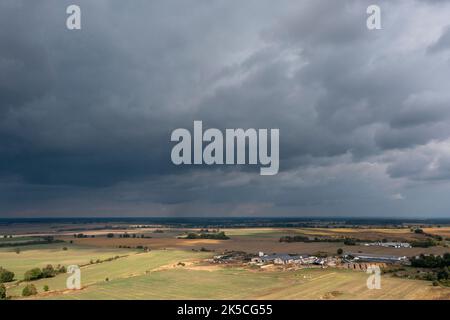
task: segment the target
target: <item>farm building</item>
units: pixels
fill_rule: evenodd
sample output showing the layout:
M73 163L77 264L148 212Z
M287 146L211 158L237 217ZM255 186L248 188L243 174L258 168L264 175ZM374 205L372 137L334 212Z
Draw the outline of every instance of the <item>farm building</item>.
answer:
M305 254L301 255L278 254L267 255L260 253L259 256L252 259L252 262L256 263L263 264L271 263L279 265L292 264L313 264L317 258Z
M411 246L409 243L399 242L375 242L373 243L365 243L365 246L376 246L394 248L411 248Z
M347 253L344 255L344 259L354 262L370 262L391 263L397 263L404 262L408 261L406 256L402 256L380 255L370 254L358 253Z
M252 259L251 261L257 263L261 263L266 264L264 263L284 264L289 263L289 261L292 261L293 257L287 254L275 254L267 255L260 253L258 257Z
M230 252L225 252L220 255L217 255L213 257L212 262L221 264L236 263L245 262L249 262L252 256L244 252L236 251L228 251Z

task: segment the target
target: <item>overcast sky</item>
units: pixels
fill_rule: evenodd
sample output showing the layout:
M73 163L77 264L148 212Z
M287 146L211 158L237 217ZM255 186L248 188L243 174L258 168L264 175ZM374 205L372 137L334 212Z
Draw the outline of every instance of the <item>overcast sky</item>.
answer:
M1 0L0 5L0 217L61 216L294 216L450 217L450 1L402 0L397 1L333 0L159 0L155 1L89 0ZM194 120L202 120L206 128L280 128L280 173L275 176L260 176L258 167L228 166L198 167L173 165L170 158L171 149L170 134L176 128L192 128ZM74 3L80 5L82 12L82 31L66 30L66 7ZM382 10L382 30L369 31L366 26L366 9L369 4L379 4Z

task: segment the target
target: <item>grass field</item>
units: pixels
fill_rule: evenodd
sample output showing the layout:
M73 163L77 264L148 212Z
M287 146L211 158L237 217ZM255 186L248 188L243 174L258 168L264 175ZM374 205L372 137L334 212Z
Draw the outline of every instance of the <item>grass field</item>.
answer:
M20 246L20 253L16 253L16 248L0 248L0 266L16 273L16 279L21 280L26 271L36 267L42 268L49 264L66 266L74 264L81 266L82 291L66 290L67 274L60 274L53 278L41 279L33 282L39 294L31 299L450 299L450 288L433 287L430 282L396 278L386 275L382 276L382 290L368 290L366 284L368 275L363 272L335 268L323 269L284 270L274 268L262 269L246 267L242 265L228 266L208 264L204 260L227 250L244 251L250 253L311 253L324 252L334 255L339 247L345 251L413 256L422 253L432 253L441 254L449 250L445 247L398 249L391 248L356 246L345 246L341 243L314 242L310 243L280 243L279 238L286 235L298 235L379 239L383 238L404 240L424 236L415 234L408 229L356 228L255 228L239 229L224 229L230 240L178 239L178 235L189 229L168 229L161 233L154 233L150 230L138 230L152 238L108 238L104 235L93 238L75 238L69 235L57 236L67 242L29 246ZM22 290L27 282L7 283L7 294L14 299L20 299ZM450 228L433 228L425 232L446 234ZM138 246L149 247L151 251L132 249ZM98 260L106 260L114 257L120 258L99 263L89 263ZM206 248L212 252L200 252L199 248ZM42 290L46 284L50 289L49 293ZM27 238L16 238L22 241ZM118 246L131 247L125 249Z
M20 237L7 238L1 237L0 237L0 244L17 243L25 243L29 241L36 240L40 240L41 238Z
M235 268L228 268L210 271L175 269L159 271L136 277L123 278L96 284L80 291L57 296L47 296L48 299L190 299L293 299L301 300L314 299L450 299L450 289L432 287L429 282L406 280L387 277L382 279L382 288L378 290L368 290L366 284L367 277L366 273L332 269L307 269L295 272L284 272L272 271L256 272Z
M67 274L61 274L53 278L37 280L33 282L39 292L38 299L450 299L450 289L433 287L430 282L401 279L383 276L381 290L368 290L366 286L367 274L360 272L330 268L331 269L305 269L296 271L262 270L245 269L241 267L226 267L205 265L199 262L212 255L208 253L176 250L159 250L143 253L129 252L128 256L112 261L81 267L83 289L79 291L66 290ZM25 283L8 287L8 294L18 299ZM52 255L55 249L39 249L23 252L27 254ZM70 248L72 253L78 250L79 258L87 257L92 252L84 248ZM59 264L74 261L72 256L69 260L61 257ZM48 285L51 291L44 294L42 287ZM10 258L15 264L19 264L18 258ZM177 265L181 261L185 266Z
M95 264L87 265L81 268L82 278L82 284L84 287L108 281L113 281L119 279L124 279L137 276L142 275L164 266L171 268L180 262L188 262L194 260L202 259L211 256L207 253L200 253L185 251L162 250L160 251L144 252L140 253L132 252L128 252L128 255L116 260ZM32 282L41 293L44 285L48 285L52 291L64 291L66 287L67 274L60 274L53 278L42 279ZM26 283L23 282L18 285L9 285L8 292L9 295L18 297ZM71 256L71 259L61 259L57 262L66 266L72 264L77 264L75 258ZM78 259L87 258L90 253L96 253L79 249L79 254ZM103 256L108 259L112 254L127 253L116 250L115 252L110 252L108 256ZM11 264L8 269L15 271ZM32 255L32 250L28 252ZM45 254L51 254L49 251ZM31 265L28 269L32 268Z
M15 248L0 248L0 266L14 272L16 280L22 280L25 272L35 267L42 268L49 264L56 266L58 264L66 266L74 264L79 265L88 264L92 258L94 261L98 259L102 260L113 257L117 255L125 255L135 253L137 250L121 249L115 249L86 247L64 243L27 246L21 246L19 255L15 252ZM68 250L64 252L63 247L66 247Z

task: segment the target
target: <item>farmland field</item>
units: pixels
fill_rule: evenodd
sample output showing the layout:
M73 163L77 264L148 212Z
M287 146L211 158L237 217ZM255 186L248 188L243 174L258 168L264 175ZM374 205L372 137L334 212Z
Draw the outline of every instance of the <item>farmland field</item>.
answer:
M289 269L272 266L262 268L243 263L237 264L213 264L210 259L225 252L241 251L254 255L261 251L268 253L327 254L333 257L339 248L349 252L413 256L421 254L442 254L450 251L447 246L441 245L428 248L387 248L375 246L345 245L341 242L279 242L280 237L298 235L311 237L344 238L375 240L388 239L392 241L406 241L427 238L422 234L417 234L406 228L222 228L229 240L205 239L186 239L181 236L191 232L202 232L195 228L166 228L159 226L134 228L126 225L104 228L97 225L92 230L88 226L58 225L57 229L48 226L34 236L50 234L62 242L34 245L19 244L30 239L26 234L37 233L34 225L30 232L23 225L12 238L0 238L4 244L15 239L18 246L0 248L0 266L15 273L15 281L6 283L7 293L11 299L23 299L22 290L29 283L35 284L38 294L30 299L450 299L450 289L439 285L434 287L431 281L415 280L393 277L389 273L383 276L381 290L368 290L366 283L368 275L362 271L348 270L340 268L311 268ZM27 282L23 281L24 273L33 268L42 268L48 265L78 265L81 269L82 290L68 290L66 286L67 274L59 274L54 277ZM435 234L448 232L449 228L426 228L425 232ZM82 229L84 236L73 236Z
M443 237L445 237L450 238L450 227L442 227L438 228L425 228L424 231L425 232L430 234L439 235Z
M338 242L318 242L306 243L302 242L290 243L279 243L280 237L290 235L304 235L312 237L318 236L335 237L343 238L352 237L360 239L375 240L388 239L398 241L406 241L416 239L422 239L426 236L413 234L409 229L353 229L349 228L335 229L324 229L316 228L312 229L302 228L297 229L291 228L244 228L240 229L222 229L231 239L226 241L207 239L178 239L183 230L166 231L162 234L149 234L153 237L147 239L135 238L116 238L109 239L104 237L73 239L74 243L84 246L111 248L122 246L128 247L145 246L153 250L169 249L184 250L197 250L203 248L218 252L225 250L241 250L252 253L265 252L286 252L309 253L323 252L330 254L336 253L337 249L341 248L347 251L363 251L376 254L397 254L410 256L422 253L435 254L442 254L449 251L447 248L441 247L399 249L379 247L367 247L359 245L353 246L346 246ZM73 238L65 236L58 239L68 240Z
M450 299L450 290L432 287L428 282L397 279L388 277L384 278L381 290L369 290L366 286L367 274L341 270L304 270L290 273L282 272L254 272L240 269L228 268L209 271L183 269L179 268L159 271L135 277L122 278L107 282L99 283L78 292L56 296L49 296L48 299L302 299L446 299Z
M227 230L227 234L239 236L258 236L262 237L279 236L284 234L312 236L319 237L323 236L338 237L354 237L359 239L376 240L381 240L384 238L389 238L393 240L411 240L423 238L423 235L413 233L408 228L329 228L284 228L280 229L268 228L259 228L257 229L233 229Z
M173 251L165 250L139 253L133 252L117 250L103 253L105 259L109 258L114 254L122 254L119 259L97 263L89 264L81 267L83 286L88 286L102 282L141 275L166 265L173 266L180 262L186 263L193 260L208 257L206 253L194 253L186 251ZM64 291L66 287L67 274L60 274L53 278L42 279L32 282L37 288L41 288L47 284L52 291ZM75 264L78 259L87 258L88 253L97 253L77 249L80 251L77 259L74 258L57 260L58 264L61 263L66 265ZM26 282L10 287L9 293L13 296L19 296ZM37 250L34 254L41 254L41 250ZM8 268L13 271L18 270L11 267ZM101 255L96 255L96 257L101 257Z
M112 250L101 255L89 248L71 248L71 253L76 252L78 257L53 257L53 260L48 260L52 253L60 253L55 248L45 249L40 248L35 250L25 250L24 255L47 256L47 261L29 259L43 265L48 262L73 263L88 258L88 254L94 254L98 257L107 257L112 254L125 253L129 254L116 260L81 267L83 288L79 291L72 291L65 289L67 274L60 274L53 278L37 280L32 283L38 288L39 295L34 298L55 299L450 299L450 289L432 286L430 282L399 279L388 276L383 277L381 290L368 290L366 286L367 275L363 272L335 269L306 269L289 272L277 270L260 271L236 267L221 266L209 267L202 264L203 259L211 257L211 253L174 250L161 250L142 253L130 251ZM20 264L20 260L14 257L11 252L2 252L4 258L9 255L9 269L16 271L21 269L14 266ZM13 297L20 298L21 291L26 283L9 286L9 294ZM45 294L42 289L47 284L51 290Z
M49 264L56 265L83 265L87 264L92 260L102 260L119 255L126 255L137 252L134 250L122 250L106 248L100 248L86 247L64 243L52 244L29 246L20 246L20 253L16 253L14 248L0 248L0 265L5 268L12 271L16 274L16 279L22 279L24 272L32 268L37 267L42 268ZM67 251L62 249L66 247Z

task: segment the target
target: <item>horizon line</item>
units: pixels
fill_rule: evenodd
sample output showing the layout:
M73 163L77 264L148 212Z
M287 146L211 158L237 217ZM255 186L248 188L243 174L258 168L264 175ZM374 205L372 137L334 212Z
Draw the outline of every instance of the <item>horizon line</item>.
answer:
M310 216L238 216L240 217L234 216L233 217L221 216L208 217L202 216L126 216L122 217L110 216L93 216L89 217L81 216L49 217L50 216L10 217L4 217L0 216L0 219L14 219L18 220L33 219L323 219L357 219L366 220L370 219L397 220L419 220L442 219L446 219L450 220L450 217L442 217L438 216L430 217L381 217L368 216L366 217L346 216L322 216L318 217Z

